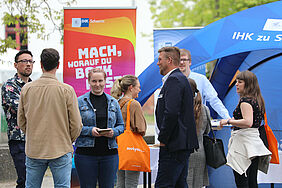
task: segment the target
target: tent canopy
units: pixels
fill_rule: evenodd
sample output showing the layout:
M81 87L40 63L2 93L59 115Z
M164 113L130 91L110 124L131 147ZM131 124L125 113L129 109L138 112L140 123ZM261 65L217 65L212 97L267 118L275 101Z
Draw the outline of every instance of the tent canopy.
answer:
M180 48L188 49L191 53L192 57L192 64L191 68L195 67L213 60L236 54L258 50L271 49L282 49L282 13L281 9L282 5L282 1L275 2L255 7L239 12L219 20L207 26L200 30L195 32L175 45ZM146 101L155 90L161 86L161 79L162 77L159 73L159 69L157 65L156 66L157 60L156 58L153 63L142 73L140 74L139 78L142 90L139 95L138 101L143 105Z
M281 115L281 105L280 99L282 87L280 83L282 67L281 65L282 37L282 1L275 2L247 9L217 21L192 34L175 45L180 48L184 48L191 51L192 59L192 68L203 64L213 60L218 59L212 78L212 83L215 87L229 112L231 116L234 109L238 102L238 98L234 87L229 87L230 82L236 72L249 69L257 75L259 82L266 104L266 111L268 114L268 121L270 125L274 130L278 140L282 140L281 129L282 124ZM153 92L161 86L161 77L157 64L157 58L139 77L142 91L139 94L139 102L143 105ZM226 187L235 187L234 180L232 171L230 167L224 166L217 170L209 169L210 187L221 187L223 184ZM224 129L216 132L216 137L222 139L224 143L225 151L227 153L227 146L230 135L230 129ZM226 177L223 179L218 177Z

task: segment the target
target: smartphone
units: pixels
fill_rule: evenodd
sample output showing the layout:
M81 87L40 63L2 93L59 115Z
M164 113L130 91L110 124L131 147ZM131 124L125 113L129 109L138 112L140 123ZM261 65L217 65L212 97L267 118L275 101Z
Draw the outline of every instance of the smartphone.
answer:
M96 131L100 134L104 134L110 132L112 130L109 128L105 129L99 129Z

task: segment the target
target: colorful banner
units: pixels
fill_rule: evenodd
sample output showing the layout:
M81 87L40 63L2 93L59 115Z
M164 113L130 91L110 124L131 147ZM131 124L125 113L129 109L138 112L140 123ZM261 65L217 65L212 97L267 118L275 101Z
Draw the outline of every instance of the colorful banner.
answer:
M64 9L64 59L63 76L64 82L73 86L78 97L90 90L87 78L89 70L93 68L101 68L106 72L107 76L105 90L105 92L109 94L114 81L114 80L127 74L135 74L135 60L136 26L136 9Z

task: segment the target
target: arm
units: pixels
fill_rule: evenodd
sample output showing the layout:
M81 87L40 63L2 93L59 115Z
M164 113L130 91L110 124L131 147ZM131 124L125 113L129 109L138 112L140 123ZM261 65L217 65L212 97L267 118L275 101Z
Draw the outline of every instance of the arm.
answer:
M252 127L253 121L253 109L251 105L251 104L244 102L243 101L240 105L240 107L242 114L243 119L236 120L232 118L233 119L224 119L220 121L220 126L222 127L224 125L228 124L228 123L233 125L234 126L242 128L248 128Z
M94 136L94 132L93 131L95 130L92 130L96 127L92 126L82 126L82 128L80 134L80 135L87 136Z
M228 111L225 107L222 102L218 97L218 95L216 91L210 82L206 77L203 81L205 82L204 85L203 96L210 104L213 109L217 112L219 116L226 119L230 118Z
M177 126L178 120L178 115L181 110L182 97L181 95L183 88L181 87L181 83L174 77L169 77L166 82L164 86L165 87L164 100L165 104L163 105L165 106L164 111L163 119L161 121L160 131L159 133L158 140L163 144L167 145L176 126Z
M130 110L132 114L131 115L131 120L130 120L133 125L135 125L135 131L141 135L144 136L146 132L147 126L145 118L140 104L138 101L131 102L132 106Z
M72 87L70 92L69 90L69 97L67 101L67 107L69 120L70 134L73 143L75 140L80 134L82 128L82 124L80 115L79 111L77 98L75 92L73 88Z
M98 134L96 130L94 130L95 125L89 126L90 125L85 126L85 122L89 119L86 118L90 118L85 115L82 114L84 114L84 110L88 110L83 108L84 105L85 107L84 100L84 99L80 97L78 97L78 107L80 114L80 115L82 121L82 125L83 125L81 130L80 135L84 136L88 136L91 137L95 136L95 132L96 133Z
M115 99L116 113L116 124L114 125L113 132L113 137L117 137L118 136L124 132L124 123L122 115L120 108L120 107L117 101Z
M20 129L25 133L26 133L26 119L24 111L23 98L24 93L23 95L24 87L22 90L22 94L20 95L20 99L18 107L17 118L17 123Z
M211 120L210 115L210 111L208 107L204 106L207 118L207 121L209 121ZM208 122L207 122L206 127L204 133L205 134L209 134L210 130L210 127Z
M18 105L20 96L20 91L18 91L17 87L12 83L11 82L7 82L7 83L3 85L1 89L2 93L2 104L3 108L7 110L7 111L11 111L12 113L16 113L18 109Z

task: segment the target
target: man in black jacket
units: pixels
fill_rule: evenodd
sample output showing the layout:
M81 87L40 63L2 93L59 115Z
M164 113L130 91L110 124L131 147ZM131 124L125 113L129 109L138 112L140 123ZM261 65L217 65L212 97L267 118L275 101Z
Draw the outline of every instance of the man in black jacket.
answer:
M188 80L178 68L180 61L180 50L176 47L163 47L158 51L159 53L158 65L160 69L160 73L164 76L162 80L163 81L163 85L159 95L156 110L156 118L158 129L160 130L158 138L160 145L158 173L155 185L156 188L163 187L176 187L183 188L188 187L186 181L188 170L188 160L191 153L199 147L197 138L193 107L193 95Z

